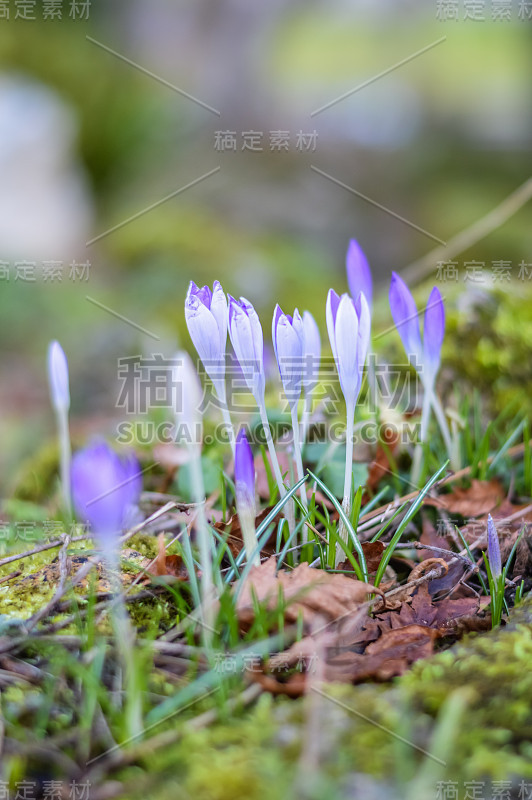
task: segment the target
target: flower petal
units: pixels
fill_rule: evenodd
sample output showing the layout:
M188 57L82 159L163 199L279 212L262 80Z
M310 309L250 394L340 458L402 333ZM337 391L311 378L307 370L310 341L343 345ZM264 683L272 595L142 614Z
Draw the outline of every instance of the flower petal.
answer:
M214 281L210 309L217 323L219 332L220 352L225 354L227 340L228 318L228 308L227 299L219 281Z
M276 354L282 382L288 400L291 406L298 400L301 392L301 379L303 354L302 322L298 310L292 319L287 315L282 314L278 316L276 328Z
M99 441L74 454L71 470L71 484L73 504L79 517L90 525L95 535L105 540L118 535L122 529L128 509L138 501L141 486L140 469L133 457L127 457L123 460L103 441Z
M355 402L360 386L360 375L357 352L358 348L358 317L352 299L345 293L341 298L336 318L335 331L335 340L337 355L337 366L340 382L345 399L348 404Z
M189 292L185 302L185 317L190 336L200 358L203 363L208 374L215 372L218 378L222 362L225 363L225 349L221 353L219 328L216 320L211 310L200 301L196 295Z
M321 341L319 329L315 320L310 312L305 311L302 318L303 330L303 340L304 344L303 351L304 355L303 372L303 387L307 393L311 393L317 383L321 356Z
M334 358L337 359L335 335L334 331L338 309L340 302L340 296L332 289L330 289L327 297L326 308L326 322L329 339Z
M393 272L389 296L390 306L393 319L398 331L409 360L419 369L422 361L422 350L417 307L411 293L406 284L397 273Z
M500 545L498 536L491 514L488 515L487 530L488 552L488 560L492 575L496 580L502 573L502 567Z
M372 303L373 290L371 271L368 261L361 247L355 239L351 239L348 248L346 256L346 269L350 296L356 301L360 293L364 294L370 307Z
M255 471L253 454L244 429L239 430L236 440L235 451L235 465L234 469L236 497L238 505L244 505L253 508L255 507Z
M361 292L355 305L359 321L358 331L357 354L358 367L361 374L365 365L369 347L371 332L371 315L369 305L363 292Z
M240 298L239 302L230 296L229 301L229 332L232 344L247 385L259 405L264 397L265 381L263 361L264 357L263 336L260 321L252 305L244 298Z
M51 398L54 409L68 410L70 405L69 379L68 364L64 351L58 341L52 341L49 346L48 351L48 374Z
M445 312L443 300L440 292L438 288L434 287L431 292L425 312L423 337L424 355L423 365L428 374L429 379L433 378L437 372L439 367L445 328Z

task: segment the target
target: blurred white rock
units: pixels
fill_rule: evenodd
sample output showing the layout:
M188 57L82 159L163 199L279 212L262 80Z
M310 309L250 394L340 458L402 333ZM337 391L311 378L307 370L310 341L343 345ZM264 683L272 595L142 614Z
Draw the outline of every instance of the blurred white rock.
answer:
M78 258L84 254L92 219L92 201L88 183L81 161L76 151L77 124L74 113L55 91L23 76L3 73L0 78L0 260L22 259L39 261Z

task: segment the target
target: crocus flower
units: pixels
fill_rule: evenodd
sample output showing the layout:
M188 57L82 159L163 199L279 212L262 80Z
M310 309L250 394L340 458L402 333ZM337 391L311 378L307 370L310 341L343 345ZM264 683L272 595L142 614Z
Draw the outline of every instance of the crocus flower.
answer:
M48 351L48 373L52 405L56 411L68 410L70 406L69 376L67 359L61 345L56 341L52 341L49 346Z
M253 556L257 543L255 524L256 511L255 494L255 472L253 454L244 429L240 429L236 438L235 453L235 484L236 504L240 522L246 554L248 562L252 557L254 565L260 565L260 557L258 553Z
M393 272L389 296L391 312L408 358L417 371L424 387L424 396L421 420L420 442L426 442L431 407L433 407L450 457L455 469L460 468L456 461L456 455L443 409L434 389L435 379L439 368L445 325L445 311L442 297L437 287L432 288L425 311L423 340L420 331L418 309L410 291L400 276ZM421 446L415 449L412 473L412 483L417 484L420 476L422 453Z
M52 341L48 349L48 376L50 388L51 401L56 415L59 443L61 483L64 507L68 515L71 516L70 470L71 456L71 449L68 416L70 405L69 378L68 363L64 352L58 341Z
M185 302L185 318L192 341L220 399L225 402L225 360L228 324L228 309L227 300L220 283L215 280L212 292L208 286L200 288L191 280Z
M442 298L437 286L432 289L425 311L423 341L420 332L418 309L410 291L401 277L393 271L389 297L392 316L403 343L407 356L420 375L426 387L432 385L440 364L440 358L445 326L445 312Z
M361 386L363 370L369 345L371 322L369 309L364 293L360 293L355 301L346 293L340 297L332 288L327 296L326 318L329 337L342 389L346 403L346 451L343 507L346 514L350 512L353 464L353 439L355 406ZM340 538L346 543L348 533L342 522L339 531ZM342 550L338 545L336 555L336 566L343 557Z
M120 456L104 441L97 441L76 453L72 461L71 474L71 483L73 504L79 518L88 523L104 549L112 548L119 533L127 526L133 508L137 505L142 487L142 478L140 466L135 456L131 453Z
M263 332L259 318L252 304L243 297L238 300L229 295L229 335L238 361L242 370L247 386L254 397L259 407L263 404L265 388Z
M501 576L502 572L501 554L498 536L491 514L488 517L487 527L488 555L488 560L493 579L496 580Z
M313 315L308 311L304 311L302 319L303 323L303 340L304 344L303 351L304 356L303 361L303 368L302 385L305 392L306 396L310 395L316 386L318 379L319 366L321 357L321 342L319 329Z
M301 393L304 349L304 335L303 322L298 310L295 310L293 317L283 313L278 304L274 311L272 326L272 340L281 378L287 399L292 409L297 403Z
M241 508L245 507L250 508L254 511L255 507L255 471L253 454L244 429L240 429L236 439L235 458L235 485L237 506Z
M258 316L252 304L242 297L238 301L229 295L229 335L238 361L248 388L253 395L258 407L276 480L280 494L282 498L286 493L269 425L265 404L264 348L262 327Z
M348 407L353 409L359 393L362 380L362 375L369 345L371 321L369 308L364 294L360 293L356 302L348 295L344 294L340 297L332 288L327 297L326 316L327 326L331 347L336 364L342 390Z
M202 423L201 406L203 394L199 377L190 357L186 351L178 351L174 357L172 373L172 384L174 392L174 412L176 424L176 441L183 441L186 445L200 445L202 436Z
M355 239L351 239L348 248L346 256L346 267L349 292L352 298L356 300L361 292L364 295L370 308L372 304L373 290L371 271L368 261L361 247Z

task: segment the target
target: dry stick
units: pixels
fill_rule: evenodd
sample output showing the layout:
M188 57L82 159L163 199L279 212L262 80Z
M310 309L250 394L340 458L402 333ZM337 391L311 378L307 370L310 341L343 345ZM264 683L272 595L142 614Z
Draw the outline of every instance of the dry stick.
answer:
M446 573L442 566L438 568L432 569L424 575L407 583L385 593L384 600L385 600L408 589L416 587L427 581L440 578Z
M21 570L17 570L1 578L0 579L0 583L3 583L13 579L21 575L22 571Z
M504 223L532 198L532 178L531 177L486 215L469 227L452 238L446 245L437 247L426 255L412 263L402 271L402 277L409 283L418 282L425 278L438 262L447 261L468 249Z
M418 489L374 510L360 517L359 524L373 519L382 515L383 519L382 521L404 503L415 498L420 494ZM435 484L434 488L450 484L470 474L472 467L469 466L451 474ZM525 444L523 443L510 448L506 453L506 456L512 458L519 455L524 452ZM479 462L479 466L488 465L494 460L495 456L491 456L484 462ZM532 440L530 440L530 444L532 447Z
M53 542L38 546L31 550L23 553L10 556L0 560L0 567L12 562L26 558L47 550L63 546L63 539L60 539ZM70 539L71 543L82 541L90 538L88 534L76 537Z
M133 528L122 537L121 542L122 544L153 521L157 519L174 507L178 508L182 505L188 506L178 510L188 510L191 504L179 504L171 501L148 517L144 521ZM0 567L13 562L38 554L47 550L63 546L64 539L62 538L51 542L40 545L28 551L10 556L0 560ZM90 534L85 534L80 536L71 538L69 542L73 543L87 540L91 538Z
M424 544L420 542L408 542L410 543L397 544L395 547L396 550L403 549L416 549L420 550L425 549L446 556L452 556L451 560L458 559L463 561L469 569L473 566L471 561L468 557L463 555L460 553L456 553L448 549L442 548L435 546ZM474 571L478 571L478 567L477 569Z

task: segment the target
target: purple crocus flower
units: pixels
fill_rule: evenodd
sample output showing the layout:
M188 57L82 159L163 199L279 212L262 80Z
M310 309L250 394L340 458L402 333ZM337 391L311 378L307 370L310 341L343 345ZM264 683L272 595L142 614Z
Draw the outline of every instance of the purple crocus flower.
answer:
M287 399L291 408L297 404L301 393L304 349L304 335L303 322L298 310L295 310L293 317L283 313L278 304L274 311L272 326L272 340L281 378Z
M235 454L235 482L236 500L239 513L244 509L252 510L254 520L255 506L255 471L253 454L243 427L239 432L236 439Z
M314 389L318 380L319 368L321 356L321 341L319 329L313 315L308 311L304 311L302 319L303 325L303 335L304 345L303 349L304 357L302 381L302 385L306 395L310 395Z
M442 298L437 286L432 289L425 311L423 341L421 337L418 310L413 297L405 282L393 271L389 295L392 317L399 333L408 358L418 371L424 383L430 385L433 381L440 365L441 350L445 326L445 312Z
M502 572L501 554L498 536L491 514L489 514L487 523L488 559L492 576L496 580L501 576Z
M257 545L257 541L255 525L256 510L255 497L255 473L253 455L245 432L242 428L237 435L235 447L235 487L236 503L246 554L248 561L252 559L256 566L260 566L260 557L258 553L254 555Z
M332 288L328 294L326 310L327 327L330 341L339 376L342 391L349 409L353 409L359 393L362 380L362 375L369 345L371 321L369 308L364 294L360 293L356 302L348 295L344 294L340 297Z
M48 373L50 388L51 400L55 411L65 411L70 408L69 378L68 363L64 352L58 341L52 341L49 346L48 351Z
M75 453L71 468L71 486L73 503L78 517L88 524L104 549L112 548L118 535L127 525L134 507L138 502L142 486L142 478L140 466L135 456L131 453L120 456L104 441L98 441Z
M228 311L227 300L220 283L215 280L212 292L208 286L199 287L191 280L185 302L185 318L192 341L220 399L225 400L225 360L228 324Z
M265 389L263 332L259 318L252 304L243 297L238 300L229 295L229 333L232 344L247 385L254 397L259 407L263 406Z
M360 293L364 294L370 309L372 305L373 289L371 271L368 261L361 247L355 239L351 239L348 248L346 256L346 267L349 292L352 298L356 300Z

